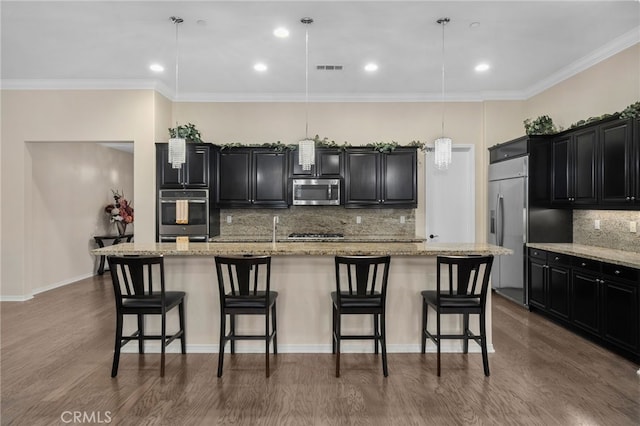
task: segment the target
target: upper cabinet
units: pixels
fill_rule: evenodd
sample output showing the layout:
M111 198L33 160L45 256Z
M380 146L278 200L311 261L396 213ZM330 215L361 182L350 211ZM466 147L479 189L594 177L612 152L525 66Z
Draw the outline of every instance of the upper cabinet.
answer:
M352 148L345 151L345 207L357 208L372 207L407 208L415 208L417 204L417 152L415 148L398 148L391 152L383 153L366 148Z
M636 209L640 208L640 190L638 181L640 177L640 126L637 120L606 119L600 122L559 134L552 139L551 172L551 204L558 207L567 206L574 208L593 208Z
M302 165L299 164L299 152L297 149L289 151L290 177L295 178L312 178L316 177L321 178L340 178L343 173L343 150L331 148L317 148L315 151L315 164L311 166L311 170L303 170Z
M220 207L234 208L251 207L288 208L287 197L287 153L259 148L231 148L221 150L218 159L218 186L216 204Z
M551 204L556 205L592 205L597 203L597 148L598 132L596 127L591 127L580 131L555 138L552 143L552 195Z
M625 120L606 124L599 127L601 164L601 187L600 200L602 204L632 204L639 201L636 195L636 191L638 176L638 143L633 144L633 120Z
M168 143L156 143L156 155L157 185L160 189L167 188L208 188L210 183L211 144L202 144L186 143L186 162L179 168L175 168L169 163L168 148Z

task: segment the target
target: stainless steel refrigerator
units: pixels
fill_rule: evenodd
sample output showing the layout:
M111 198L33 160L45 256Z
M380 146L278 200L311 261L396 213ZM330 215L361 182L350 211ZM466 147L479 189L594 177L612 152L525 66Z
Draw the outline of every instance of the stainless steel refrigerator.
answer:
M520 304L527 305L526 266L526 242L570 242L572 238L572 210L552 209L548 206L529 206L529 156L523 156L490 164L488 174L489 183L488 192L489 226L488 243L512 249L513 255L496 257L492 271L492 287L494 291Z

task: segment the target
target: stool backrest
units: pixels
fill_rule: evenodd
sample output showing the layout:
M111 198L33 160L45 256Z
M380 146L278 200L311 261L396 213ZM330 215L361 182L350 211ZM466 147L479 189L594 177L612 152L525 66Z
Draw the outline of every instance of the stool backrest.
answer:
M377 295L382 297L383 302L386 297L390 260L390 256L335 256L336 288L339 298L346 295L350 297L360 297L365 298Z
M456 298L460 299L469 298L479 299L481 305L484 305L486 298L491 269L494 257L493 255L482 256L478 255L470 255L466 256L437 256L437 291L438 297ZM443 286L443 266L446 271L446 285Z
M256 297L265 296L270 290L270 278L271 256L215 256L216 270L220 295L220 300L224 301L225 295L252 297Z
M108 261L114 289L116 305L120 309L122 306L123 302L129 299L154 299L164 303L165 292L164 271L164 264L162 256L108 256ZM154 285L154 277L156 281Z

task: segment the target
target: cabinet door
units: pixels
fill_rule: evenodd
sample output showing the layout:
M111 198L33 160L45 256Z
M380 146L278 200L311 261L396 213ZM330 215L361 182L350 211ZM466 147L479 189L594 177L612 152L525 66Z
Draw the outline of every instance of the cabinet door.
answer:
M596 147L598 134L597 128L593 127L577 133L573 136L572 165L572 172L570 177L572 180L573 192L572 197L575 204L590 205L595 205L597 202L596 186L597 171L596 162L597 158L596 154L597 152Z
M334 178L338 178L342 176L342 164L343 154L341 150L325 149L318 149L316 152L316 175L319 177Z
M638 347L638 284L629 284L605 278L602 282L602 287L603 335L604 339L616 345L628 350L637 351Z
M381 177L382 189L382 203L385 205L403 205L409 207L417 207L417 160L417 150L396 151L389 153L383 154L382 159L383 160Z
M547 268L545 263L535 259L530 259L529 266L528 282L529 284L529 304L542 309L546 309L546 300L545 296L546 292L546 270Z
M381 201L379 180L380 178L380 161L378 152L368 150L366 151L346 151L345 192L345 206L358 207L356 206L378 205Z
M551 146L550 141L545 140L535 139L530 142L529 167L529 202L531 206L541 206L545 207L549 205L551 197Z
M159 188L182 188L182 175L184 164L179 168L174 168L170 162L169 164L168 148L168 144L164 143L165 144L156 144L156 158L157 184Z
M183 179L186 186L194 188L197 187L207 188L209 186L210 156L209 146L201 145L188 144L186 152L186 166Z
M260 205L272 207L287 207L287 178L286 153L269 151L268 152L254 151L252 154L253 159L252 170L252 176L253 190L252 203L255 205Z
M222 150L219 155L217 200L219 205L224 206L247 206L251 204L250 177L250 162L251 158L249 150L234 150L230 151Z
M573 189L571 175L570 153L571 137L567 136L557 139L552 142L552 204L567 205L571 203Z
M572 272L571 295L572 307L572 320L573 324L595 335L599 335L600 331L600 310L599 301L600 297L599 292L599 279L593 274L583 271L574 269Z
M548 292L547 305L550 312L563 319L569 320L569 290L570 279L569 268L556 265L549 265L548 270ZM549 254L549 256L556 256L553 254Z
M601 186L601 204L626 204L631 202L632 189L633 163L633 149L631 127L631 120L621 122L617 121L600 126Z

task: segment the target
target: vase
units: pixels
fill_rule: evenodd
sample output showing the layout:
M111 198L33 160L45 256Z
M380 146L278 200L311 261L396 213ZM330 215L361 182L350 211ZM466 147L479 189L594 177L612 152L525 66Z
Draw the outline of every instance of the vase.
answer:
M124 236L126 232L127 223L121 221L117 221L115 222L117 230L119 236Z

